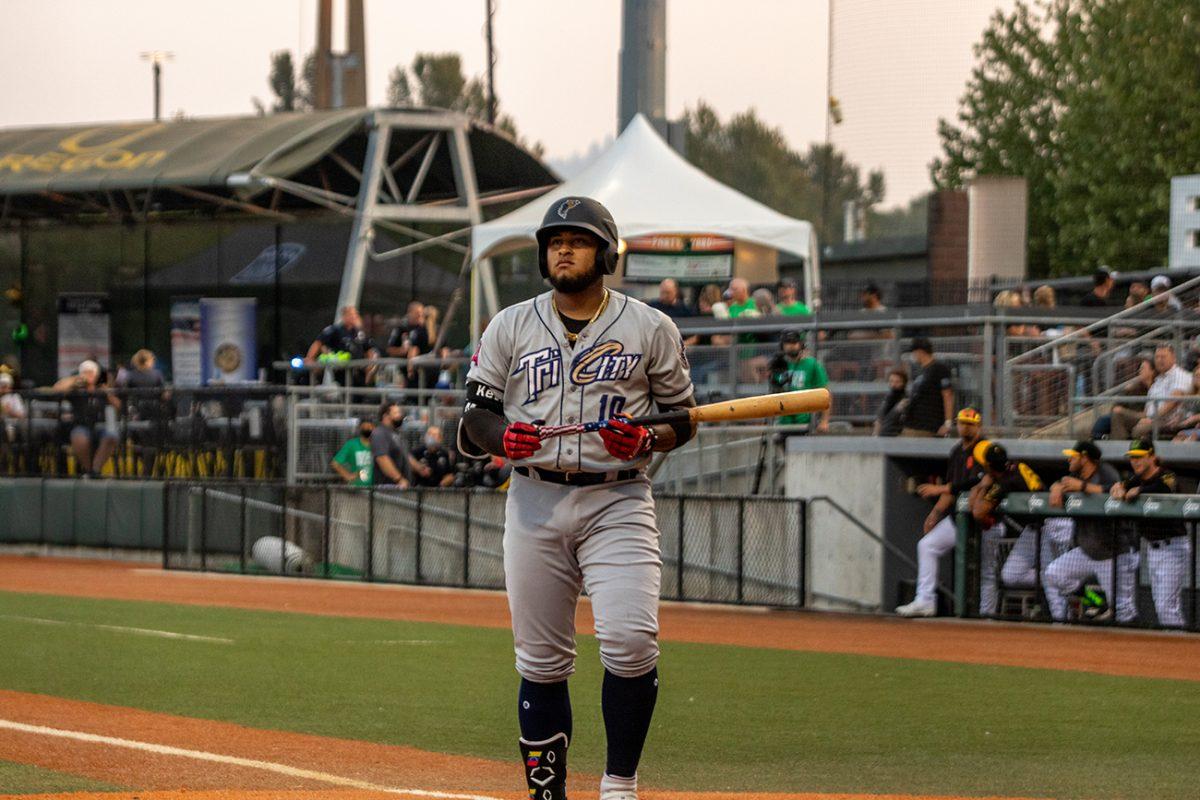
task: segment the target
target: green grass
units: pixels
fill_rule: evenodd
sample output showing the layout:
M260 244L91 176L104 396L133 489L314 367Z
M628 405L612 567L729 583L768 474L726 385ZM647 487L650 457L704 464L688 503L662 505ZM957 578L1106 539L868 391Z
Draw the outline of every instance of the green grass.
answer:
M677 789L1027 795L1078 798L1195 798L1195 732L1200 716L1200 686L1189 682L666 642L660 667L662 691L641 775L648 785ZM0 615L33 616L233 638L233 645L157 639L80 626L45 626L1 617L0 687L279 729L375 741L499 759L513 759L517 731L510 635L505 630L0 593ZM573 761L581 770L600 771L605 740L599 712L600 671L594 640L581 636L578 674L571 683L576 715ZM433 641L429 644L393 644L398 640Z
M120 787L76 776L22 764L0 761L0 793L11 794L34 794L41 793L118 791Z

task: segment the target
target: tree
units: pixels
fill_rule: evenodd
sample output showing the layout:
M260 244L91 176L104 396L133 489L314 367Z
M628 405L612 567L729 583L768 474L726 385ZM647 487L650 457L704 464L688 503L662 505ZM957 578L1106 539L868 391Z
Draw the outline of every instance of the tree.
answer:
M868 236L872 238L910 236L922 235L927 233L930 195L926 193L911 200L907 206L884 211L872 210L868 213L866 226Z
M935 186L957 188L974 175L1018 175L1026 178L1029 191L1029 264L1032 275L1089 273L1100 262L1133 269L1162 265L1166 253L1169 207L1169 182L1172 175L1194 172L1200 160L1200 119L1190 112L1190 100L1200 96L1200 13L1189 0L1020 0L1010 14L996 13L975 50L977 62L961 101L956 125L943 120L938 124L943 153L931 166Z
M475 119L487 120L487 95L485 83L478 77L467 78L464 74L460 56L456 53L417 53L410 67L397 66L390 72L387 93L388 104L394 107L423 106L460 111ZM511 116L499 112L498 100L495 127L503 131L538 157L544 153L541 143L528 143L521 137Z
M297 79L291 52L283 50L271 53L271 67L268 78L268 84L275 99L269 108L270 113L286 112L311 109L313 105L313 88L315 84L316 64L316 53L311 51L305 58L299 79ZM268 110L263 102L256 97L250 100L260 115L265 114Z
M687 157L690 162L714 178L782 213L813 222L821 242L842 241L844 224L842 210L844 202L853 201L865 210L882 201L885 191L883 174L870 172L864 185L859 170L832 146L813 143L805 153L793 151L778 128L772 128L760 119L753 109L735 115L724 124L713 108L702 101L696 107L685 112L684 120L687 126Z

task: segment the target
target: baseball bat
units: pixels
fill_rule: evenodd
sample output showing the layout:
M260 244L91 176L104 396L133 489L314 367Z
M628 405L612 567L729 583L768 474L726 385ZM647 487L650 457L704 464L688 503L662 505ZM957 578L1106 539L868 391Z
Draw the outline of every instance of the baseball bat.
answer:
M628 420L632 425L645 426L686 422L726 422L777 417L795 414L817 412L829 409L831 400L828 390L820 388L753 396L637 417ZM600 430L606 423L602 421L568 425L543 427L540 434L543 439L558 436Z

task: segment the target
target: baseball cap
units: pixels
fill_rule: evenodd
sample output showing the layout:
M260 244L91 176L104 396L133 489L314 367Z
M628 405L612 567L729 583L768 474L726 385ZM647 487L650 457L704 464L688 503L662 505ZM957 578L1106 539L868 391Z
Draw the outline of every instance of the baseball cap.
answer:
M781 335L780 340L781 344L790 343L798 343L803 344L804 340L804 336L801 331L794 329L787 329Z
M1063 455L1072 458L1083 454L1093 461L1099 461L1101 458L1101 453L1099 447L1091 440L1079 440L1073 447L1062 451Z
M14 382L12 375L6 372L0 372L0 385L11 386L15 383Z
M930 354L934 352L933 346L929 338L925 337L913 337L909 351L922 350Z
M1172 285L1170 278L1164 275L1156 275L1151 282L1151 289L1169 289Z
M980 425L982 421L981 413L976 409L971 407L967 407L960 410L955 419L958 422Z
M1093 283L1098 286L1106 282L1111 278L1115 277L1116 273L1107 267L1105 266L1100 266L1093 273Z
M1144 439L1135 439L1131 441L1129 448L1125 453L1126 457L1140 457L1151 456L1155 454L1155 448L1152 440Z

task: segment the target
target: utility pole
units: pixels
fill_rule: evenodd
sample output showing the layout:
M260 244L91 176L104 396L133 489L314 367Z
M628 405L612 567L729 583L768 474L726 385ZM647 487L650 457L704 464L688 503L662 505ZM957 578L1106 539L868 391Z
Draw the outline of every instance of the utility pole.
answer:
M496 114L496 100L494 84L494 71L495 61L493 35L494 0L485 0L486 12L486 39L487 61L487 119L489 124L494 125Z
M163 62L173 60L174 56L172 52L157 50L153 51L145 51L141 53L141 59L152 63L153 76L154 119L157 123L161 118L161 67Z
M830 220L831 209L832 171L833 159L832 130L834 125L841 121L840 107L832 92L833 84L834 50L834 0L828 0L827 41L827 73L825 119L825 146L823 176L821 225L823 234L828 233L827 243L832 243L833 235L833 226Z

